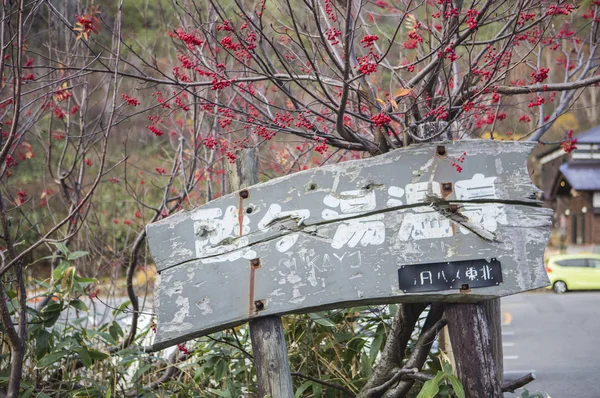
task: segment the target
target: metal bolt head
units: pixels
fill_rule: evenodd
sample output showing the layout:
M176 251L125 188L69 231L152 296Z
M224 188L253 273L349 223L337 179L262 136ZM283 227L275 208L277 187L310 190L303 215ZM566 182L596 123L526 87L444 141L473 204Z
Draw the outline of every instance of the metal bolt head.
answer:
M451 182L441 183L443 191L452 191L452 184Z
M446 150L445 146L441 145L438 145L436 149L437 154L441 156L445 156L446 154Z
M240 197L244 199L247 199L249 197L249 193L248 190L243 190L239 192Z
M259 258L255 258L255 259L250 260L250 263L253 268L259 268L261 266L261 262Z

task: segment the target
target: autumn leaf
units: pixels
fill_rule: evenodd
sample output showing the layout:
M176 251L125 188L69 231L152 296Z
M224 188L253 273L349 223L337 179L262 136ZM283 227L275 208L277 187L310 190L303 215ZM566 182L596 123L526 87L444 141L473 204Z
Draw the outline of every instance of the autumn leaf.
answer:
M410 31L413 31L417 25L417 21L416 17L412 14L411 13L407 13L405 19L405 24L406 28Z
M92 33L96 34L99 32L101 23L100 19L96 15L101 13L98 6L90 6L88 9L89 13L80 16L76 15L77 21L73 30L78 32L77 40L81 39L88 40Z
M403 97L408 95L411 94L412 90L411 88L400 88L395 92L394 97L395 98Z

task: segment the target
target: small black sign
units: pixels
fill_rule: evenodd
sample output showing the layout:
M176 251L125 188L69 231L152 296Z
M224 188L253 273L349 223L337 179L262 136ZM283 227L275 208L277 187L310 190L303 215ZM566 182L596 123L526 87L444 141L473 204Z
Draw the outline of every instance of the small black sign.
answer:
M498 285L503 281L502 276L501 263L493 257L490 262L483 259L408 265L402 265L398 270L399 288L407 293L416 292L434 291L466 288L468 289Z

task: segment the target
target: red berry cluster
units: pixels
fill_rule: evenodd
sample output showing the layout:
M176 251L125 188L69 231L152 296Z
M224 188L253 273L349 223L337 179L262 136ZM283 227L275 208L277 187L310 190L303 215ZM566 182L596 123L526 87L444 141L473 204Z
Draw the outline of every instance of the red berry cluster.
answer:
M478 10L474 9L469 9L466 14L467 20L466 18L466 23L468 27L472 30L477 28L477 17L480 13Z
M536 83L540 83L547 79L550 68L540 68L540 69L531 73L531 77L533 78L533 82Z
M190 354L190 352L184 345L180 343L181 344L177 344L177 346L180 352L186 355Z
M464 153L454 161L451 164L456 170L459 174L460 173L463 171L463 166L462 168L461 163L463 163L467 154L466 152L462 152Z
M229 152L226 152L226 156L231 164L235 163L236 159L236 155L231 152L227 151Z
M217 31L234 31L234 28L231 26L229 21L224 19L223 24L217 24L216 27Z
M523 114L519 119L518 121L521 122L527 123L531 122L531 118L527 115Z
M216 139L212 137L205 137L203 140L203 144L210 149L214 150L217 147L218 143Z
M564 4L562 5L551 5L548 9L546 13L546 15L570 15L575 9L574 5L568 4Z
M342 31L334 27L331 27L325 31L325 34L327 38L331 43L331 45L334 45L339 44L340 41L339 41L338 37L342 35Z
M134 107L140 104L140 102L137 98L133 97L130 97L130 96L126 94L122 94L122 99L126 101L128 105L133 105Z
M326 143L326 139L324 138L316 137L315 139L317 142L318 143L314 148L315 151L321 154L323 154L328 151L328 147Z
M537 97L528 104L529 109L530 108L542 105L545 101L543 97L538 95Z
M337 20L334 9L332 4L332 0L324 0L325 6L325 11L328 17L332 22L336 22Z
M376 127L382 127L382 126L391 122L391 118L386 114L382 113L378 113L378 114L370 118L370 119Z
M565 135L562 140L561 145L562 149L567 153L569 153L576 149L577 138L573 138L572 136L573 134L573 130L569 130Z
M361 43L364 43L363 48L372 47L375 41L379 40L379 37L375 35L367 35L361 39Z
M148 114L148 119L151 123L145 127L148 129L152 132L157 136L162 136L164 133L159 129L155 126L162 122L162 118L159 117L161 116L155 115L157 116L149 115Z
M177 29L176 28L175 33L167 32L169 36L174 38L178 38L182 41L185 42L188 47L188 48L193 49L194 46L200 46L205 42L201 39L197 37L192 34L183 32L181 29Z

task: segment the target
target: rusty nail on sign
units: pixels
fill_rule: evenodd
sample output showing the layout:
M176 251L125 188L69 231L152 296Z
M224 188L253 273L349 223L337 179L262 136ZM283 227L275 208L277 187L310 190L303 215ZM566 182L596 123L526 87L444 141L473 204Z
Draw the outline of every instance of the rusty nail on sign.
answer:
M461 288L460 289L460 293L470 293L471 289L470 290L469 284L462 284Z
M441 145L438 145L436 149L438 155L443 156L445 156L447 152L445 146Z
M258 312L264 310L265 307L264 302L263 300L258 300L254 302L254 304L256 312Z
M458 210L458 205L454 204L450 204L448 207L448 210L451 212L456 213Z
M261 267L261 264L260 259L256 258L250 261L251 265L253 268L257 268Z
M241 198L246 199L249 197L249 193L248 190L245 189L241 191L240 190L239 194Z
M443 198L443 199L447 199L450 194L452 193L453 189L453 184L450 182L444 182L440 184L441 186L441 194Z

